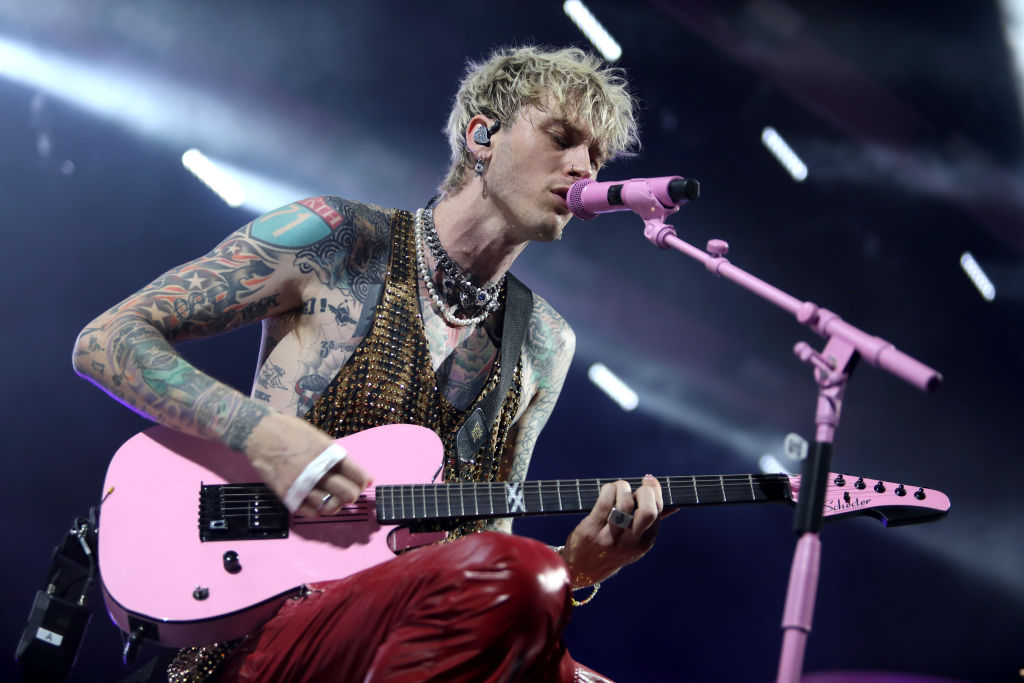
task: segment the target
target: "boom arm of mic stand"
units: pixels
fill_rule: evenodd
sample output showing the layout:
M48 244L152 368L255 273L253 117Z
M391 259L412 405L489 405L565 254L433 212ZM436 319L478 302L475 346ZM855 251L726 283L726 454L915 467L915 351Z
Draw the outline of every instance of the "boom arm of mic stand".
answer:
M895 348L892 344L843 321L839 316L808 301L801 301L731 264L726 257L729 245L721 240L709 240L706 253L681 239L664 219L671 213L653 198L638 194L629 199L624 191L623 201L645 220L645 238L661 249L672 248L701 262L715 275L729 279L794 315L796 319L827 339L825 349L819 354L801 340L793 349L799 359L812 365L819 389L816 413L816 438L804 468L801 494L794 517L794 532L799 536L790 574L782 623L784 633L777 680L781 683L794 683L800 679L807 637L811 627L820 566L820 533L824 500L833 449L834 434L838 424L843 395L855 362L859 357L925 391L934 391L941 385L942 377L937 371Z
M679 238L671 226L664 223L663 219L652 221L645 218L645 237L660 248L672 248L702 262L710 272L729 279L792 314L798 321L826 338L838 337L853 345L857 352L866 362L885 370L924 391L935 391L942 385L942 374L895 348L892 343L867 333L841 319L838 315L811 302L797 299L732 264L725 256L728 252L728 244L721 240L709 240L706 253Z

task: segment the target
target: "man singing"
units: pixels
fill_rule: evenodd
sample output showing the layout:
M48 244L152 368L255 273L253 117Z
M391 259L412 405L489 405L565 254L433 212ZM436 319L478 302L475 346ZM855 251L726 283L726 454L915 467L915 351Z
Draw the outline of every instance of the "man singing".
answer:
M557 241L570 216L565 195L575 180L594 177L604 163L629 151L637 142L633 103L620 72L575 48L551 51L527 47L498 50L482 63L469 65L446 126L452 159L439 196L412 214L328 196L299 201L260 217L233 233L204 256L171 270L89 324L78 337L75 370L137 411L167 426L238 450L289 508L304 515L331 514L355 500L373 480L374 461L343 456L332 440L378 425L410 422L435 430L445 445L444 481L524 481L536 440L564 383L575 344L573 331L545 300L527 290L507 272L528 241ZM511 520L463 525L446 542L413 550L371 569L313 587L234 648L223 666L222 681L543 681L606 680L570 659L560 639L576 589L595 586L651 548L662 506L660 484L649 475L634 493L624 481L604 485L592 511L558 550L511 534ZM251 396L245 396L187 364L173 344L229 330L257 320L264 322L258 372Z

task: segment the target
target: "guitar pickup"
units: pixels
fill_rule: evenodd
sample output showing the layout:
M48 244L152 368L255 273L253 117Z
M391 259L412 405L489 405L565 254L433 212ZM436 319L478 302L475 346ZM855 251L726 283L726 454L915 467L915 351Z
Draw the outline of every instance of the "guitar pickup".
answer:
M201 485L199 496L199 536L201 542L284 538L288 537L290 514L281 502L266 485L257 483L243 484Z

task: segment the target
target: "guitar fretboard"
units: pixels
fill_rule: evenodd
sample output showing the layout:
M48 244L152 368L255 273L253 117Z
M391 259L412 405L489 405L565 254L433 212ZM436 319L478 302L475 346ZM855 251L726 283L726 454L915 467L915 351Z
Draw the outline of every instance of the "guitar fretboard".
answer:
M617 479L570 479L520 482L450 483L436 484L384 485L376 487L377 520L383 524L406 524L433 520L470 519L589 512L597 500L601 486ZM790 477L780 474L743 474L660 477L665 508L704 504L780 502L791 500ZM641 478L625 478L633 491L641 485Z

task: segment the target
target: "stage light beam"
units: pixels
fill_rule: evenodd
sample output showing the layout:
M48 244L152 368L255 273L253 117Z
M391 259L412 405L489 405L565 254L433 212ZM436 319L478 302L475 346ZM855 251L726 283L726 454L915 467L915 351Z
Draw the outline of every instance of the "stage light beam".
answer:
M626 411L632 411L637 407L639 402L637 393L632 389L602 363L595 363L588 369L588 376L593 383L617 403Z
M787 171L795 181L801 182L808 177L808 168L804 162L773 127L769 126L763 129L761 139L764 145Z
M994 285L970 252L964 252L960 259L960 263L961 267L984 299L988 301L994 301L996 293Z
M227 173L198 150L193 148L186 151L182 156L183 165L220 197L230 206L237 208L244 203L246 196L244 191L238 183Z
M999 0L998 4L1001 13L1004 38L1010 55L1014 74L1014 82L1020 110L1024 115L1024 0Z
M566 0L562 6L567 15L608 62L613 62L619 59L622 54L621 46L602 25L581 0Z

